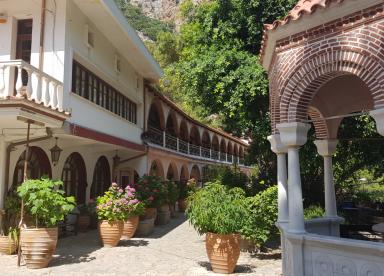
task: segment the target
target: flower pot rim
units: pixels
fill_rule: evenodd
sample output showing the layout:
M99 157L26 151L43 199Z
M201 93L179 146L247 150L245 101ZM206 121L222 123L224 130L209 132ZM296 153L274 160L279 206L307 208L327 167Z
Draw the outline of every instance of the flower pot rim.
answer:
M41 227L35 228L37 227L26 228L22 227L21 230L23 231L27 230L28 231L33 231L48 230L58 230L58 226L54 227Z

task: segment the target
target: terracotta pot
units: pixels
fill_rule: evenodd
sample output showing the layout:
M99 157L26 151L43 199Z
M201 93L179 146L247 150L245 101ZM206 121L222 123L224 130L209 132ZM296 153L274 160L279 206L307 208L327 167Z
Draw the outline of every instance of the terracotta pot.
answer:
M128 240L133 237L137 229L139 222L139 216L135 216L130 218L124 222L124 226L123 230L122 239Z
M14 253L15 253L16 249L16 243L11 237L7 236L0 236L0 254L3 254L10 255Z
M104 247L113 247L117 246L122 235L124 227L124 222L122 221L117 221L109 222L105 220L104 220L100 222L99 223L99 231L102 243L103 243Z
M80 215L78 218L78 231L81 232L87 232L90 225L91 220L89 215Z
M146 207L145 212L141 217L140 215L140 220L142 220L155 219L157 215L157 209L155 208L147 208Z
M228 274L233 273L240 254L240 235L234 234L223 235L211 233L206 233L206 251L212 267L212 269L215 273L219 273Z
M178 200L178 203L179 211L184 212L185 212L185 211L187 208L187 203L185 199L182 199Z
M167 204L165 205L160 206L158 210L157 215L155 222L156 225L164 225L169 223L170 219L170 212L169 205Z
M57 243L58 235L58 227L54 228L27 228L29 229L22 228L20 233L21 251L27 267L32 269L43 268L47 267L55 251Z
M139 223L135 236L140 237L144 237L148 236L153 232L155 219L153 217L152 219L142 220L139 221Z
M170 204L169 206L171 218L177 218L177 213L176 213L174 204Z

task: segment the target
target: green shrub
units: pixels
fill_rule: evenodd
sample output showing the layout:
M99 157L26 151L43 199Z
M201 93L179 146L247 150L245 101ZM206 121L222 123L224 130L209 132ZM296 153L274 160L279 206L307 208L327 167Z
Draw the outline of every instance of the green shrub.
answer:
M137 196L139 200L145 203L146 207L157 208L164 204L168 203L168 190L167 186L159 176L155 176L143 175L135 185L136 193L137 191Z
M168 203L170 204L174 204L179 198L180 192L178 187L176 183L172 181L167 181L166 183L168 190Z
M253 241L256 245L261 246L268 240L274 237L278 234L278 230L275 224L277 220L278 208L278 203L277 199L278 195L277 190L277 186L273 186L260 193L253 197L249 197L245 199L245 204L247 208L247 214L240 232L244 238Z
M189 220L199 234L203 234L209 232L221 234L239 233L242 227L244 219L247 215L247 210L245 204L245 194L243 190L238 188L230 189L219 182L215 182L213 183L209 183L203 188L198 190L188 197L188 206L186 212Z
M26 180L22 185L17 188L17 192L20 198L24 201L25 211L35 219L35 227L55 227L58 223L64 219L64 216L71 212L75 206L75 201L74 197L65 197L65 192L62 190L63 182L59 181L55 181L45 178L38 180Z
M324 216L324 209L320 206L316 205L312 205L307 208L304 209L304 216L305 220L311 220L309 219L319 218Z

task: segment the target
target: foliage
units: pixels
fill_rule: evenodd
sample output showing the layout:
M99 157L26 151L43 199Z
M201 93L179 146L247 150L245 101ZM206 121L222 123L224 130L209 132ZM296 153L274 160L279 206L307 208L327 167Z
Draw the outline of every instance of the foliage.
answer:
M325 212L323 208L320 206L316 205L312 205L304 209L304 216L305 220L309 220L311 219L323 217Z
M26 213L34 217L36 227L55 227L58 223L64 219L64 216L71 212L75 206L75 201L74 197L66 197L64 191L62 190L63 182L59 181L54 181L47 178L41 178L43 179L28 180L23 183L17 189L17 193L24 203Z
M121 220L125 220L133 216L137 216L143 214L144 210L144 203L140 202L136 197L135 193L135 189L128 186L124 189L120 188L116 183L112 183L111 187L105 193L103 196L97 198L97 215L100 220L106 220L110 222L115 221Z
M246 216L247 212L244 202L245 196L244 192L238 188L229 189L228 187L222 185L218 182L209 183L204 188L200 189L188 197L188 206L186 212L189 220L199 234L203 234L209 232L220 234L240 233L243 220Z
M167 185L165 185L160 177L154 176L145 175L139 179L139 180L134 186L137 192L138 199L145 203L146 207L152 208L156 208L168 202L168 192Z
M196 179L192 178L188 180L187 183L179 183L180 185L180 192L179 199L185 199L189 196L193 194L197 191L197 183Z
M178 200L180 192L178 187L176 183L172 181L167 181L166 183L168 190L168 203L170 204L174 204Z
M169 31L173 28L168 22L168 24L156 19L151 18L144 15L141 9L131 4L126 0L115 0L118 6L122 11L128 21L136 30L141 32L152 40L156 40L157 35L161 32Z
M0 232L1 235L9 235L10 232L12 232L12 229L16 229L20 220L20 213L21 201L17 194L16 195L15 191L11 191L7 196L4 203L4 209L1 215L1 219Z
M278 234L278 230L275 224L277 220L278 209L277 202L277 186L273 186L269 188L253 197L249 197L245 199L245 205L247 209L247 215L245 219L240 232L243 237L252 241L259 246L261 246L267 241Z

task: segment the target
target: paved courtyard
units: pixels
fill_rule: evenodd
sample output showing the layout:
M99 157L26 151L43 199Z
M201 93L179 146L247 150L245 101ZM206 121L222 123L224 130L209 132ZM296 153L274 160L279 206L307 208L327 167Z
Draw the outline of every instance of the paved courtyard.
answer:
M117 248L103 248L100 244L97 231L91 231L59 240L57 251L48 268L37 270L30 270L23 266L19 268L16 266L17 256L0 256L0 276L17 275L93 275L128 275L169 276L218 275L211 271L205 251L204 238L198 235L185 219L183 213L176 219L172 219L171 223L165 226L157 226L153 234L147 238L134 238L129 241L121 242ZM253 256L247 253L242 253L236 269L237 275L277 276L281 274L281 261L278 252L259 254Z

